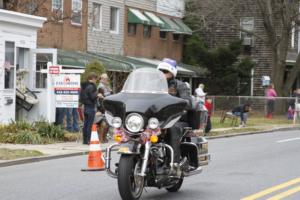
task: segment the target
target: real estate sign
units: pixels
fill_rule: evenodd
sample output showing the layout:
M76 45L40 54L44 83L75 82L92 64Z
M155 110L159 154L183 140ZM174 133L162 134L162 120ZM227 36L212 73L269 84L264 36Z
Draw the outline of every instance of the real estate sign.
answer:
M80 85L80 75L70 74L60 74L54 76L54 90L56 98L56 107L59 108L77 108L78 106L79 99Z

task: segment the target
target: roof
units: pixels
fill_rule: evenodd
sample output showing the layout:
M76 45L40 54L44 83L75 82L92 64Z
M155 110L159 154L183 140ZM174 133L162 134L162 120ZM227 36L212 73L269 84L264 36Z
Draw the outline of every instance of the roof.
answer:
M32 15L25 14L17 12L0 9L0 21L8 22L10 23L22 25L37 28L41 28L43 24L47 19L46 18Z

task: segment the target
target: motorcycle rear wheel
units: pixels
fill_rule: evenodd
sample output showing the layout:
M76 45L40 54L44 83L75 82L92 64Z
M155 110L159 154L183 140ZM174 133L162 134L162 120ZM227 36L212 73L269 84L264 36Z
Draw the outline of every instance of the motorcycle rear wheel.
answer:
M142 194L144 186L144 177L137 176L137 173L140 173L141 161L137 156L133 155L121 155L119 163L118 172L118 186L120 195L123 200L138 200Z

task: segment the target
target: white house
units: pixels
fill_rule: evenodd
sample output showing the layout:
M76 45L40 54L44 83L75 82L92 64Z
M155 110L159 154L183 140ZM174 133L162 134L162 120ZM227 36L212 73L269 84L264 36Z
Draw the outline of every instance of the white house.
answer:
M30 87L30 80L32 80L33 71L31 54L32 50L36 49L37 37L37 30L42 27L42 25L46 19L44 18L0 9L0 123L6 123L16 119L16 101L17 73L23 74L24 79L21 84L23 88Z

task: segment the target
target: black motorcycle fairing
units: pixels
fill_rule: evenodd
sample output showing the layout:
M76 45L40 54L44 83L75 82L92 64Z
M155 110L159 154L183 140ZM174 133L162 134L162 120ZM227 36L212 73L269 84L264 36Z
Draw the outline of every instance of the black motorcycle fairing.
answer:
M186 107L187 103L186 101L180 98L174 97L168 94L134 93L126 93L122 92L117 94L109 96L104 99L103 103L105 110L109 112L112 116L116 117L120 117L124 122L125 118L125 115L133 112L142 114L145 118L150 119L148 118L154 117L158 119L161 123L169 121L181 115Z

